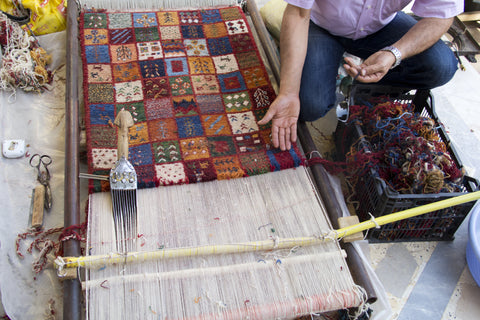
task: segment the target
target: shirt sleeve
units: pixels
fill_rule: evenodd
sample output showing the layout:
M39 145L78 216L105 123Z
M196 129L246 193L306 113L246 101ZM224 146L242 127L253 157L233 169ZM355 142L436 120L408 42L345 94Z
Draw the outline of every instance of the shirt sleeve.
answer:
M283 0L289 4L305 9L311 9L315 1L316 0Z
M412 7L412 12L418 16L421 17L446 18L450 18L455 16L463 12L464 8L464 0L416 0Z

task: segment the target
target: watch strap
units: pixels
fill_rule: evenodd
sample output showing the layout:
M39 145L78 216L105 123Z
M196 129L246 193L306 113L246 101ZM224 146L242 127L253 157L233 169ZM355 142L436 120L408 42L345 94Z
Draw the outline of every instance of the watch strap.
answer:
M392 46L387 46L380 50L381 51L388 51L392 53L395 57L395 62L392 66L391 69L395 68L396 67L401 63L402 59L402 55L400 51L396 47Z

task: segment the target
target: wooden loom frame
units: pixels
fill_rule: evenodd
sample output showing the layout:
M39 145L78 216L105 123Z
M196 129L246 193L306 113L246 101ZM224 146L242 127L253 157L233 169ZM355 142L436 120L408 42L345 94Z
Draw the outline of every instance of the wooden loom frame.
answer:
M78 82L79 77L78 66L82 64L79 54L78 27L78 15L79 9L76 1L70 1L67 10L67 25L66 62L67 68L65 102L66 109L65 156L64 214L64 227L81 224L79 167L80 123L79 107L81 107L79 102L80 92ZM259 38L266 55L273 74L278 82L280 77L280 62L276 48L264 24L254 0L247 0L243 9L251 19L255 30ZM338 201L332 193L332 187L327 173L321 164L317 164L310 167L312 178L325 206L331 223L334 229L339 229L338 218L342 216L342 210ZM367 294L367 302L372 303L376 301L376 294L372 284L362 260L351 243L341 242L341 247L347 252L347 263L355 283L364 288ZM73 320L82 319L81 297L82 298L81 285L78 279L68 279L63 281L64 296L63 301L63 318ZM315 145L307 127L306 123L298 123L298 135L301 146L306 154L310 154L314 157L320 157ZM78 240L71 239L64 242L64 256L81 256L80 245Z

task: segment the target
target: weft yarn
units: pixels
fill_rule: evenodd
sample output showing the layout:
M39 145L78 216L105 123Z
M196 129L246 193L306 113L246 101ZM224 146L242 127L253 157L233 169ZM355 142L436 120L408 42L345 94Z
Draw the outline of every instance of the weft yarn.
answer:
M32 91L40 93L49 88L53 78L53 73L45 67L50 63L51 58L46 52L38 43L34 37L28 35L28 32L22 29L17 23L12 21L4 14L0 12L0 46L2 54L0 63L0 89L13 92L9 99L14 101L17 87L28 92Z
M395 190L401 193L412 193L417 194L424 193L457 192L463 190L461 185L464 175L463 170L458 167L448 151L437 130L435 121L428 116L414 112L414 106L410 103L391 101L386 98L375 103L366 103L351 106L348 123L360 125L365 137L358 142L363 141L362 148L355 142L351 147L350 151L347 155L347 162L356 162L367 154L369 161L374 161L369 166L374 166L379 177ZM368 144L367 151L364 145L366 140ZM359 174L358 169L350 174Z
M74 239L83 243L86 241L87 224L87 220L81 224L79 225L74 225L67 227L56 227L45 230L29 230L23 233L18 234L15 242L16 252L17 256L22 259L24 258L21 248L22 246L22 242L29 239L30 244L26 246L26 250L30 255L35 251L39 252L32 263L32 270L37 274L44 270L49 260L49 254L52 253L56 257L63 255L63 243L68 240Z

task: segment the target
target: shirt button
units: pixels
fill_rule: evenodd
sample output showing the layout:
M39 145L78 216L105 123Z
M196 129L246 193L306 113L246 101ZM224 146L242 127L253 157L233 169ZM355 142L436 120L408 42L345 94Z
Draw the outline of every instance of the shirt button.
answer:
M361 26L360 31L364 31L364 27L362 27Z
M371 9L372 7L373 6L369 5L368 4L367 9Z

